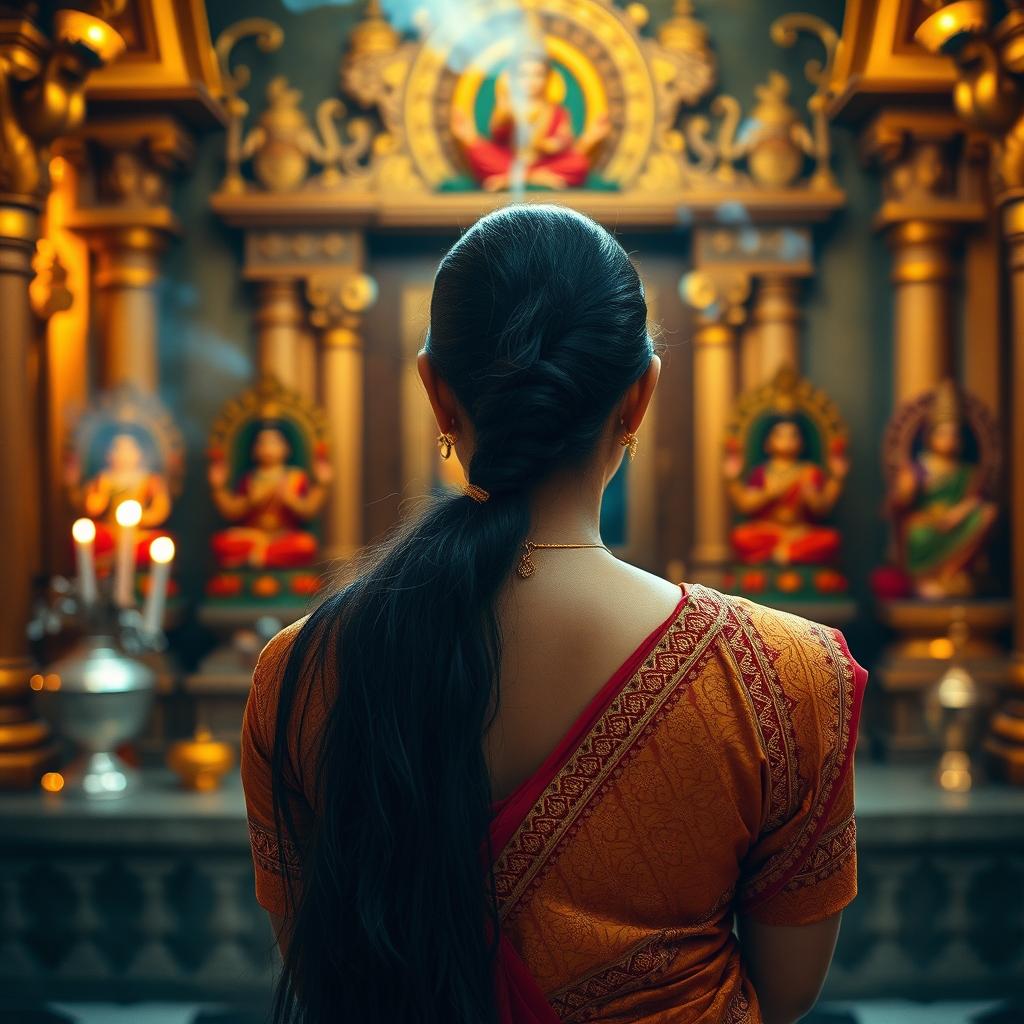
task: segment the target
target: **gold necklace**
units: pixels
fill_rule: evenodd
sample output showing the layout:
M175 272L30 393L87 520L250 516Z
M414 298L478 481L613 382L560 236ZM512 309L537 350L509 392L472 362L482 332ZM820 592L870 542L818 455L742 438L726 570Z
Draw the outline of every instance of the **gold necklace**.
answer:
M611 553L610 549L604 543L582 543L570 544L548 543L537 543L526 539L523 545L523 553L517 567L517 573L519 577L524 579L530 577L536 570L536 565L532 558L532 551L539 549L568 549L601 548Z

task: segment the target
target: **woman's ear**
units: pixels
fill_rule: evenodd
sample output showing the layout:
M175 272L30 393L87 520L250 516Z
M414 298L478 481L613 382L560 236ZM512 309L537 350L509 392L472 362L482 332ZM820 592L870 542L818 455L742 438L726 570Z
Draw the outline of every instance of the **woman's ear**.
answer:
M637 433L648 409L660 376L661 358L655 353L643 374L631 386L627 391L620 407L620 418L626 431Z
M430 359L426 349L421 349L417 356L417 368L440 431L451 432L458 429L457 404L450 389L437 372Z

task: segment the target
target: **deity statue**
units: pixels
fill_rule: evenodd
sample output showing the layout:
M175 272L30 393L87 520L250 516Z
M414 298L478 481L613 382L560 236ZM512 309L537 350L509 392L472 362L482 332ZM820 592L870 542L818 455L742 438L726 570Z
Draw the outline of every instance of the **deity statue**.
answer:
M252 467L243 474L237 486L230 487L230 467L222 456L211 460L208 476L217 510L233 525L213 536L212 545L215 558L221 567L293 568L310 564L318 550L317 538L307 528L323 507L331 477L330 466L324 457L314 459L311 473L291 462L292 448L282 423L263 421L256 430L250 449Z
M724 469L730 498L737 510L748 519L732 529L731 542L738 560L746 564L773 562L780 565L829 563L836 559L841 544L838 530L820 523L832 510L840 495L849 467L844 451L838 449L828 454L827 471L804 456L805 443L799 420L795 416L781 415L776 417L767 430L763 447L765 459L754 466L745 479L741 480L744 464L743 453L733 450L726 455Z
M900 445L901 416L898 412L887 434L887 448L892 449L888 504L895 532L897 559L916 596L928 599L967 596L975 591L971 569L991 533L998 509L985 493L991 487L992 469L981 464L994 458L983 450L978 464L965 457L966 426L972 426L978 434L978 408L974 409L976 423L968 423L965 414L965 399L949 379L926 396L926 407L916 418L919 449L915 454L913 441ZM992 447L983 428L977 442L980 449Z
M162 475L154 471L138 432L124 424L111 436L105 455L104 466L94 475L82 482L78 460L71 456L67 466L68 482L73 495L77 490L79 510L96 523L96 558L101 559L113 552L117 533L115 514L119 505L126 500L137 500L142 508L142 517L137 532L137 564L148 564L148 552L150 541L167 532L159 529L166 521L172 508L167 482Z
M610 125L607 115L600 115L578 139L574 137L568 109L563 105L565 83L543 50L539 48L524 52L498 76L495 89L495 99L487 138L481 137L471 116L459 108L452 111L452 133L459 145L474 178L488 191L501 191L510 188L519 169L525 184L554 189L576 188L582 186L590 170L592 152L609 133Z
M64 476L70 503L77 513L94 520L96 528L95 555L101 566L112 557L119 529L116 523L116 509L126 500L138 501L143 515L136 532L138 566L148 565L150 542L158 536L169 535L164 526L171 513L172 497L180 488L183 465L183 443L182 436L158 401L127 384L104 394L72 425L65 458Z

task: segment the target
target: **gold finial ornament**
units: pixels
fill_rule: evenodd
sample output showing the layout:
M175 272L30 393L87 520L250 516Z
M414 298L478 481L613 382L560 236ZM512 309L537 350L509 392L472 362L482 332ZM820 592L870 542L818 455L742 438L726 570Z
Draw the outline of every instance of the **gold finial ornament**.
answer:
M619 441L620 445L628 450L629 456L631 461L636 457L638 446L638 436L633 432L627 430Z
M692 0L675 0L672 15L658 29L658 41L665 48L673 51L703 53L708 48L708 29L694 17Z
M437 437L436 442L439 448L441 458L445 460L449 459L457 439L450 431L442 431Z
M474 501L481 504L490 499L490 493L483 488L473 483L468 483L464 489L464 493Z
M352 30L349 37L350 45L350 54L357 57L369 57L394 53L401 43L401 35L383 16L379 0L370 0L367 4L362 18Z

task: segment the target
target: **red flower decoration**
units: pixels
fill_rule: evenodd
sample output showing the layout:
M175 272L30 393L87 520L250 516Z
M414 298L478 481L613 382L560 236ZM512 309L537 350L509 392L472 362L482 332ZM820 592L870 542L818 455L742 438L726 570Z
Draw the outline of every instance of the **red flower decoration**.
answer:
M839 572L833 569L822 569L815 574L814 585L819 592L825 594L832 594L845 592L849 586L845 577Z
M766 588L767 582L766 574L760 570L752 570L744 573L741 579L741 589L746 592L757 593L763 592Z
M320 583L319 577L312 574L302 574L292 577L291 584L291 589L294 594L301 596L309 596L315 593L319 589Z
M242 578L237 575L222 573L211 578L207 584L206 591L209 596L218 597L233 597L241 593L243 586Z
M792 593L800 590L803 584L803 580L799 572L788 570L779 573L776 579L776 585L779 590L786 593Z
M277 577L269 575L263 575L254 580L251 586L252 593L258 597L274 597L280 592L281 584Z
M894 566L882 566L872 572L870 580L872 590L876 597L883 600L895 600L909 597L912 592L911 580L903 570Z

